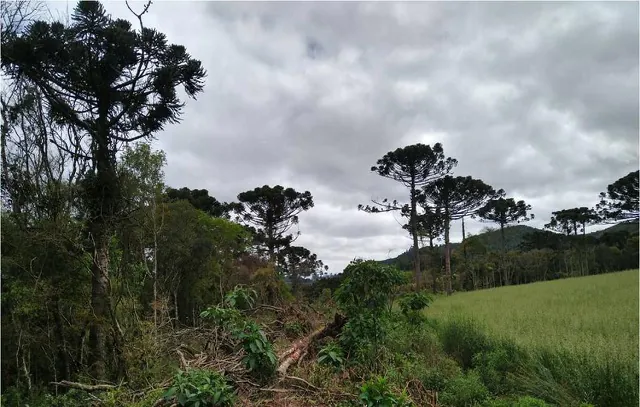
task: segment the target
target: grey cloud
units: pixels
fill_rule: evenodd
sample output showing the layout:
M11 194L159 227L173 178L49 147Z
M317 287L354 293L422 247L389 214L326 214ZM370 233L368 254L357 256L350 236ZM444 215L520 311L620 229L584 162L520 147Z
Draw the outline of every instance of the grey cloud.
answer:
M277 2L159 2L153 5L146 22L166 33L171 41L184 44L190 53L202 61L209 73L205 91L196 101L188 101L183 123L167 129L156 144L168 153L167 184L208 189L217 199L232 200L240 192L260 185L277 183L312 192L317 206L301 216L299 241L328 262L333 272L340 271L354 256L385 258L390 248L396 256L411 245L391 214L369 215L357 212L356 205L374 198L406 199L407 192L400 186L368 171L385 152L415 142L443 142L445 153L460 160L455 174L475 176L519 199L530 202L537 217L531 226L543 226L553 210L593 204L606 185L638 167L638 3L588 2L549 3L545 2L421 2L394 3L380 2ZM126 16L126 6L113 1L104 5L117 16ZM475 234L488 225L468 220L466 230ZM458 223L451 234L455 240L461 236Z

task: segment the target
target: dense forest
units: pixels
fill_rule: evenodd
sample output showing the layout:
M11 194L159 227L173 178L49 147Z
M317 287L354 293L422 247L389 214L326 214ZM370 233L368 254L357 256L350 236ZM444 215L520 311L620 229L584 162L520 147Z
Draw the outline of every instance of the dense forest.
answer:
M185 103L196 103L207 74L201 63L182 46L170 43L164 34L142 24L148 7L135 15L139 28L127 21L111 18L99 2L79 2L67 24L43 20L36 3L2 3L2 68L5 81L1 97L2 197L2 398L7 405L17 405L42 393L62 397L69 390L109 390L125 382L133 394L161 382L173 366L167 359L186 330L203 328L203 318L218 321L244 353L248 373L288 368L287 354L275 355L261 326L244 320L247 309L284 307L313 296L328 305L336 301L358 335L343 340L344 349L356 349L361 339L353 321L360 321L363 302L370 293L375 333L390 300L386 295L398 287L416 294L401 303L408 319L429 303L421 290L447 293L638 268L638 170L611 182L592 207L558 208L543 231L511 226L533 218L531 206L476 178L452 174L458 161L445 155L442 144L414 144L386 153L370 171L407 186L407 202L380 200L358 206L371 214L398 211L406 222L403 228L411 235L414 249L387 263L412 272L412 284L391 266L355 260L332 289L323 276L329 271L317 254L297 244L299 217L314 207L313 193L269 184L239 193L235 202L220 202L206 190L164 185L165 153L153 149L150 141L168 126L179 124ZM495 231L465 238L459 245L450 242L450 225L454 220L475 218L498 225ZM600 234L585 234L587 225L635 221L629 229L612 229ZM309 327L288 324L288 328L308 333ZM337 314L332 330L346 326ZM267 381L270 375L259 373L254 379ZM385 292L371 295L367 286ZM195 405L178 398L178 405ZM171 400L176 390L160 400ZM52 398L40 405L55 405Z
M638 268L638 221L631 220L622 222L600 231L588 233L583 236L567 236L522 225L509 226L504 229L507 274L508 280L500 274L502 242L500 229L488 228L478 235L466 235L464 242L451 244L453 269L457 290L467 290L503 286L509 281L513 284L518 284L576 276L582 276ZM444 248L439 244L432 250L428 247L421 247L420 254L422 263L433 269L442 269ZM403 270L410 270L412 266L412 249L394 258L383 260L382 263L396 266ZM441 273L436 275L436 286L432 286L434 293L441 290Z

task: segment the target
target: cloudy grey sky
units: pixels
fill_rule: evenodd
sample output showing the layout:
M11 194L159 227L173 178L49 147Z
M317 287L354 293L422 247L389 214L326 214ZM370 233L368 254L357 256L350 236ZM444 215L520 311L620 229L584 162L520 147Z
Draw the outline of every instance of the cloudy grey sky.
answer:
M638 168L639 94L638 2L506 3L392 3L316 2L278 3L155 1L144 23L165 33L170 41L181 44L209 70L205 90L197 101L188 101L182 124L168 128L153 145L167 152L166 182L172 187L207 188L218 200L234 200L238 193L265 184L278 184L312 192L316 207L301 215L299 243L317 253L337 273L355 256L378 259L399 254L411 245L392 214L371 215L357 211L356 206L376 197L404 199L407 192L390 180L375 175L368 170L387 151L413 143L442 143L446 154L460 160L454 175L472 175L532 205L537 219L529 225L541 227L556 209L593 205L606 185ZM104 7L116 17L132 18L123 2L107 2ZM467 230L475 234L488 224L467 221ZM460 227L454 225L453 240L460 240ZM66 4L58 1L54 6L64 13ZM143 4L135 1L131 7L141 10Z

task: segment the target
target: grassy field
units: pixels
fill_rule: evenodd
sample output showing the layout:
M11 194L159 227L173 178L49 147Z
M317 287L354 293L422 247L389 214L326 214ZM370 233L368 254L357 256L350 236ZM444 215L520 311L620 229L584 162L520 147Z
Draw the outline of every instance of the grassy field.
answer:
M638 349L639 273L637 269L609 274L536 283L456 294L450 297L438 297L427 311L427 315L443 321L449 318L470 317L482 325L491 336L508 338L527 348L566 349L579 352L586 352L595 357L616 358L632 361L638 359Z

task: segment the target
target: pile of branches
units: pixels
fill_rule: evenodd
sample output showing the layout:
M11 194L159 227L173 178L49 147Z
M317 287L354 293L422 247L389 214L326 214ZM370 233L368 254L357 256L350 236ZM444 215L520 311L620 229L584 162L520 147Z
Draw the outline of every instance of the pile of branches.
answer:
M157 338L165 352L175 355L183 372L194 369L217 371L233 381L239 395L247 399L254 399L262 393L276 393L299 395L315 395L334 398L355 397L353 394L339 393L320 388L301 378L287 374L288 369L295 363L300 364L314 344L326 337L339 335L347 319L338 313L330 323L321 326L277 354L278 362L276 371L277 375L269 387L256 383L243 360L245 354L243 350L238 348L238 341L222 328L195 327L171 332L166 332ZM95 405L102 405L100 398L90 393L126 388L126 383L114 384L88 384L65 381L51 383L57 386L79 389L88 392ZM132 401L141 399L153 392L168 389L172 384L172 377L160 383L143 390L130 390L129 397ZM300 310L282 309L289 312L279 312L277 320L272 323L278 331L284 314L301 315ZM159 399L154 403L154 407L168 407L176 405L171 401Z

